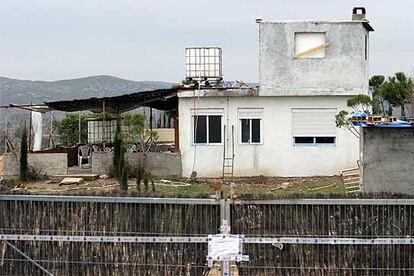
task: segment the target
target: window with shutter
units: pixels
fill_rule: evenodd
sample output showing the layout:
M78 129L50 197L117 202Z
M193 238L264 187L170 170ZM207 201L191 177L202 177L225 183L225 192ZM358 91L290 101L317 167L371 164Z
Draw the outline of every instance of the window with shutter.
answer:
M335 145L336 141L336 132L335 115L338 109L332 108L292 108L292 133L294 145Z

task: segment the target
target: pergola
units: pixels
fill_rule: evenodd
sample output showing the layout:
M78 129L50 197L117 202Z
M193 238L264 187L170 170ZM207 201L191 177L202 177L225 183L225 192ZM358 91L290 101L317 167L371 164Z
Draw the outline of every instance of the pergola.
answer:
M6 118L6 132L7 130L7 108L18 108L31 111L45 113L55 111L73 112L86 111L86 110L97 113L102 113L103 122L108 115L114 115L118 117L123 113L143 106L150 107L150 127L152 130L152 108L165 111L170 111L178 109L178 99L177 95L178 91L187 90L179 86L166 89L159 89L132 93L118 96L108 97L95 97L84 99L65 100L61 101L45 102L42 104L32 104L18 105L12 104L4 106L0 106L0 108L5 108ZM176 148L178 148L178 120L176 120L175 129L175 138ZM103 132L105 133L105 128L103 128Z

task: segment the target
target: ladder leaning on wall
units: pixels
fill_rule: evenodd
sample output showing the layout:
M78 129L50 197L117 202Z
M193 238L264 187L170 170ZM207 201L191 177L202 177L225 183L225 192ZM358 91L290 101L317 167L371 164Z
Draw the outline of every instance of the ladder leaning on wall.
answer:
M234 156L235 158L234 149L234 127L232 124L231 129L231 150L228 154L226 144L230 143L230 139L227 139L227 133L226 126L224 126L224 138L223 157L223 170L222 174L223 180L223 184L228 184L233 180L234 166Z

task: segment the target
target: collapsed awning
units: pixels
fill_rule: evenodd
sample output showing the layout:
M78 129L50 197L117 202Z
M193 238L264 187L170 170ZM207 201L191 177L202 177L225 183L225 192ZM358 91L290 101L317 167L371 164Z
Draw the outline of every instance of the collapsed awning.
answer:
M44 102L48 107L55 110L70 112L89 110L95 112L103 112L103 108L105 107L105 112L114 113L122 113L142 106L146 106L161 110L175 110L178 106L177 92L184 89L180 87L177 88L162 89L138 92L119 96L109 97L82 99L70 100L64 101Z

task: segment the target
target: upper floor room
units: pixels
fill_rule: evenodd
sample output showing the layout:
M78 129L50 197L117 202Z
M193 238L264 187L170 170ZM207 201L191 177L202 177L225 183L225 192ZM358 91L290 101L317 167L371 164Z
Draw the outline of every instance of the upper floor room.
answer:
M259 26L259 61L260 95L279 96L346 95L367 94L369 89L368 81L369 45L369 34L373 29L365 18L365 8L353 8L352 13L352 20L338 21L271 21L260 19L255 20Z

